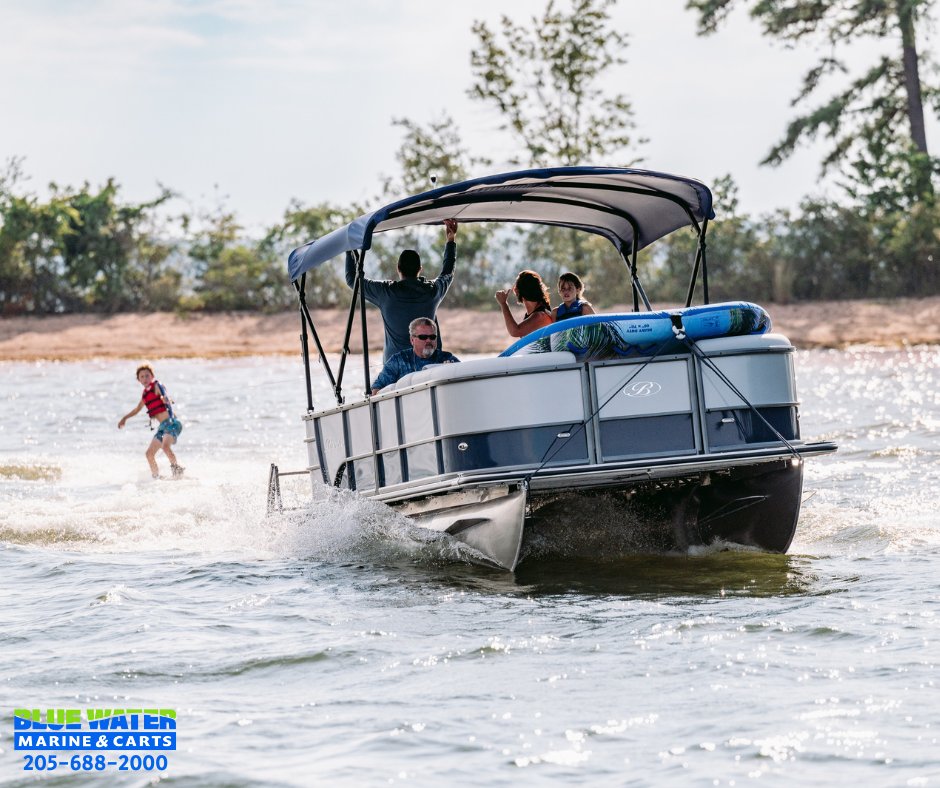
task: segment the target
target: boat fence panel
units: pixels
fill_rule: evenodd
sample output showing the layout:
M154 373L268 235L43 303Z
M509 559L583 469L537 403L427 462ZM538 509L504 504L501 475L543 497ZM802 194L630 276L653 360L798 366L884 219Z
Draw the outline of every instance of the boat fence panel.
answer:
M370 412L371 405L367 402L349 408L346 413L349 433L348 441L349 455L356 458L352 463L350 473L355 479L356 489L364 492L373 489L376 483L373 455L372 430Z
M453 435L442 440L444 470L448 473L498 468L531 467L551 467L559 465L585 465L589 460L586 430L573 428L570 422L550 425L533 426L516 429Z
M693 383L688 358L655 362L645 365L634 363L603 365L594 368L595 389L599 412L598 430L601 459L606 462L634 456L652 454L688 454L696 451L699 444L696 438L694 410L696 406L692 399Z
M404 394L400 398L400 402L402 421L404 432L403 438L405 443L412 443L429 440L433 440L435 436L434 429L431 395L430 388Z
M699 347L716 367L734 386L747 401L743 401L707 364L699 363L704 401L706 439L709 450L718 451L765 443L779 443L781 435L787 441L799 439L798 405L793 360L793 348L784 336L769 334L762 337L741 337L699 341Z
M321 464L318 444L316 430L316 423L312 418L305 419L306 447L308 468L313 469L320 470Z
M327 480L331 484L340 466L346 460L346 450L344 424L344 415L340 411L320 417L318 421L321 439L321 448L325 464L324 468Z
M386 451L380 455L380 461L382 470L383 486L390 486L399 484L404 481L404 471L400 450Z
M376 402L376 414L378 422L377 434L379 442L381 473L384 486L400 484L404 479L403 467L399 447L401 443L398 414L398 397L388 399L381 399Z
M462 433L512 429L535 424L578 423L584 419L584 409L581 399L581 371L577 368L550 372L534 372L495 378L453 381L437 388L438 415L442 434Z
M396 399L384 399L377 402L379 448L384 450L397 447L400 443L396 405Z
M347 414L349 429L349 440L350 456L357 456L371 453L373 449L369 407L367 403L348 408Z
M429 478L439 474L437 447L433 442L408 447L405 451L407 463L407 480L410 481Z
M777 433L788 441L799 439L799 426L797 406L758 407L759 416L749 408L724 409L708 412L705 417L708 445L711 450L732 449L748 445L780 442ZM765 420L771 424L772 429L765 424Z
M559 423L581 423L584 418L580 368L542 372L535 372L473 380L453 380L437 387L438 415L441 433L445 435L516 429L531 425L547 425Z
M352 462L352 472L355 477L355 481L356 489L363 492L368 492L375 488L376 484L375 469L373 457L371 455L367 457L358 459Z
M671 361L654 362L641 369L639 364L600 366L594 368L598 403L602 405L599 413L600 419L632 417L691 410L690 385L688 362L685 358Z
M726 376L752 405L796 404L796 394L792 361L792 355L788 353L749 353L745 355L730 355L713 358L712 362ZM707 410L746 407L746 403L708 368L703 366L702 371L705 406Z

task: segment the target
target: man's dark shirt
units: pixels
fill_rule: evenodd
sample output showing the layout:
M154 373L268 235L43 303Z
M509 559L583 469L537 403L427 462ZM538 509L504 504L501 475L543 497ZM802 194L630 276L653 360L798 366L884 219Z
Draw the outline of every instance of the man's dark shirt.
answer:
M412 350L409 337L409 325L413 319L424 317L435 320L437 307L452 283L456 253L456 244L452 241L445 244L441 274L433 281L421 276L412 279L388 280L377 280L363 279L362 284L366 300L378 306L382 314L385 335L384 362L388 360L397 353L404 350ZM351 253L346 253L345 275L347 283L350 287L354 286L356 274L356 263Z
M427 359L419 357L410 346L408 350L393 355L387 362L372 384L373 389L381 389L396 382L406 375L419 370L431 364L438 364L450 362L459 362L458 358L451 353L436 349L433 355Z

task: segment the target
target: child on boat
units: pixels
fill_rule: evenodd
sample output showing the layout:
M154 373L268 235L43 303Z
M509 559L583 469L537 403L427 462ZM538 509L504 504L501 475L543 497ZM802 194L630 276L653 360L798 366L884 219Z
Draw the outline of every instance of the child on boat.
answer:
M138 367L136 374L137 379L144 387L141 400L134 409L119 420L118 428L123 429L125 422L146 407L149 418L158 420L159 426L145 454L154 480L160 478L156 458L157 451L162 449L169 460L173 479L181 478L184 470L179 464L172 448L182 430L182 425L173 412L171 401L164 387L156 379L151 365L145 364Z
M562 299L562 303L552 311L555 322L577 316L597 314L591 303L582 299L584 288L582 281L575 273L565 272L559 277L557 286L558 292Z

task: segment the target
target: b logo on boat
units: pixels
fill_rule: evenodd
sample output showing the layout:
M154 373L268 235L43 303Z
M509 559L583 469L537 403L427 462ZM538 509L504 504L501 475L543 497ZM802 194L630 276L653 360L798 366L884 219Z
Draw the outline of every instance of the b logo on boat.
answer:
M646 397L654 395L661 391L661 385L654 381L637 381L624 388L623 392L626 396L633 397Z

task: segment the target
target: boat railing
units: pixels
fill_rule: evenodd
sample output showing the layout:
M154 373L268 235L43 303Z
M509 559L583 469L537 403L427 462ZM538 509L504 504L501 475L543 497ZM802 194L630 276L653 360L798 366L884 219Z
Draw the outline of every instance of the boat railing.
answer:
M290 476L309 475L311 470L307 469L294 471L280 471L276 463L271 463L270 468L267 493L267 503L266 514L270 515L276 512L281 513L285 512L280 485L280 478ZM292 510L298 508L292 506Z
M791 355L794 349L784 337L767 334L701 341L707 360L686 349L653 357L580 362L568 351L543 352L521 357L486 358L425 368L373 397L307 415L309 466L327 484L343 484L368 495L402 490L435 479L442 482L458 474L525 468L526 473L567 464L587 469L655 458L706 457L774 446L800 440ZM742 389L730 388L725 380L737 380Z

